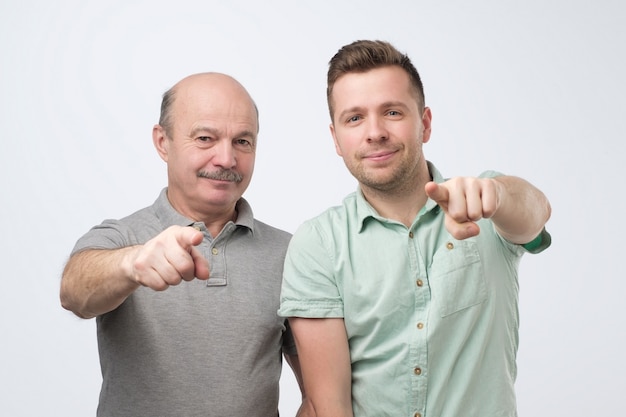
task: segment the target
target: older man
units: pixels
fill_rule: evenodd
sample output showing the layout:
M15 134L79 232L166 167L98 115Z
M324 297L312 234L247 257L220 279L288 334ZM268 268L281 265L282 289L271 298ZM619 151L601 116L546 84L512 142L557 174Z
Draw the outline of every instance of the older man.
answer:
M61 300L63 307L84 318L96 317L99 349L103 380L97 416L133 417L147 416L277 416L279 381L283 354L301 380L294 344L286 321L277 315L284 257L290 234L255 220L250 206L242 196L253 175L258 128L258 112L253 100L243 86L229 75L202 72L185 78L164 94L159 124L153 127L153 142L160 157L167 163L168 185L153 204L120 220L106 220L79 239L64 270L61 286Z

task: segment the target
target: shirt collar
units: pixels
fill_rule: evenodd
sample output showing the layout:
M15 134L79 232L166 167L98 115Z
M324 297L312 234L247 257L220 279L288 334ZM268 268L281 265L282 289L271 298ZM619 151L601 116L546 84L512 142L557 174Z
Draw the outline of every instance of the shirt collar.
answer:
M370 219L375 219L381 222L391 222L393 221L379 215L375 209L369 204L363 195L361 188L358 185L356 193L356 208L360 226L359 233L363 230L365 226ZM435 183L443 183L445 180L435 166L431 162L427 161L429 172ZM428 198L425 204L421 209L417 216L417 218L434 209L438 209L439 207L436 202L429 198Z
M191 226L197 223L199 223L184 216L173 208L167 197L167 186L161 192L154 204L156 208L155 212L158 214L159 219L164 226L178 225L181 226ZM254 231L254 219L251 207L247 201L242 197L236 202L237 218L234 223L238 226L248 227L252 231Z

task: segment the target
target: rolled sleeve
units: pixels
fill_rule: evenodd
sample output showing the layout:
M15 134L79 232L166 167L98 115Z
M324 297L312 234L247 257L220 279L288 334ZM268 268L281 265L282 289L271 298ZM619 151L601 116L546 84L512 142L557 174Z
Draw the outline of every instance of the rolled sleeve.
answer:
M326 236L311 222L306 222L298 229L292 238L287 251L284 268L281 296L281 304L277 314L283 317L327 318L338 318L344 315L342 298L333 269L334 258L331 240Z

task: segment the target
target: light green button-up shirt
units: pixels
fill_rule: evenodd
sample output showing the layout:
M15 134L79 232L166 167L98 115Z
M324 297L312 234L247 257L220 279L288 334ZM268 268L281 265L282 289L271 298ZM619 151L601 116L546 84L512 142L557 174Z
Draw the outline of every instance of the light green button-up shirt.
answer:
M487 417L511 417L517 415L514 388L518 342L518 263L526 248L506 241L496 233L491 220L480 220L480 235L461 241L452 238L444 226L444 213L430 198L408 230L403 224L379 216L358 190L345 198L343 203L304 223L293 236L287 253L279 314L287 317L344 318L351 354L353 408L355 417L405 416L442 417L474 416ZM544 231L542 243L532 249L539 253L550 244L550 236ZM432 164L428 164L435 182L442 182L443 178ZM496 176L496 172L487 172L481 176Z

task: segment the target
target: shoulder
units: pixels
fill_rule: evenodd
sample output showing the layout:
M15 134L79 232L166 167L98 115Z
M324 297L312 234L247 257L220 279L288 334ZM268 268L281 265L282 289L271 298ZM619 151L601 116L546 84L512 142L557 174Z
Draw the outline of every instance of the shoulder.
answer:
M270 240L278 242L283 242L287 243L291 238L291 233L268 224L254 218L254 235L264 239L265 240Z
M138 244L142 244L153 237L166 228L160 221L158 216L152 205L141 209L129 215L119 219L105 219L99 224L94 226L77 241L72 252L73 253L86 249L115 249Z
M308 219L301 224L296 230L290 244L290 248L305 252L326 253L334 253L338 247L343 247L345 243L349 240L350 233L359 229L359 219L356 213L356 203L352 195L343 200L343 205L333 206L328 208L314 217Z
M329 207L316 216L308 220L304 224L315 225L322 228L341 229L347 224L351 222L357 221L359 216L358 211L358 202L356 191L348 195L343 199L342 204Z

